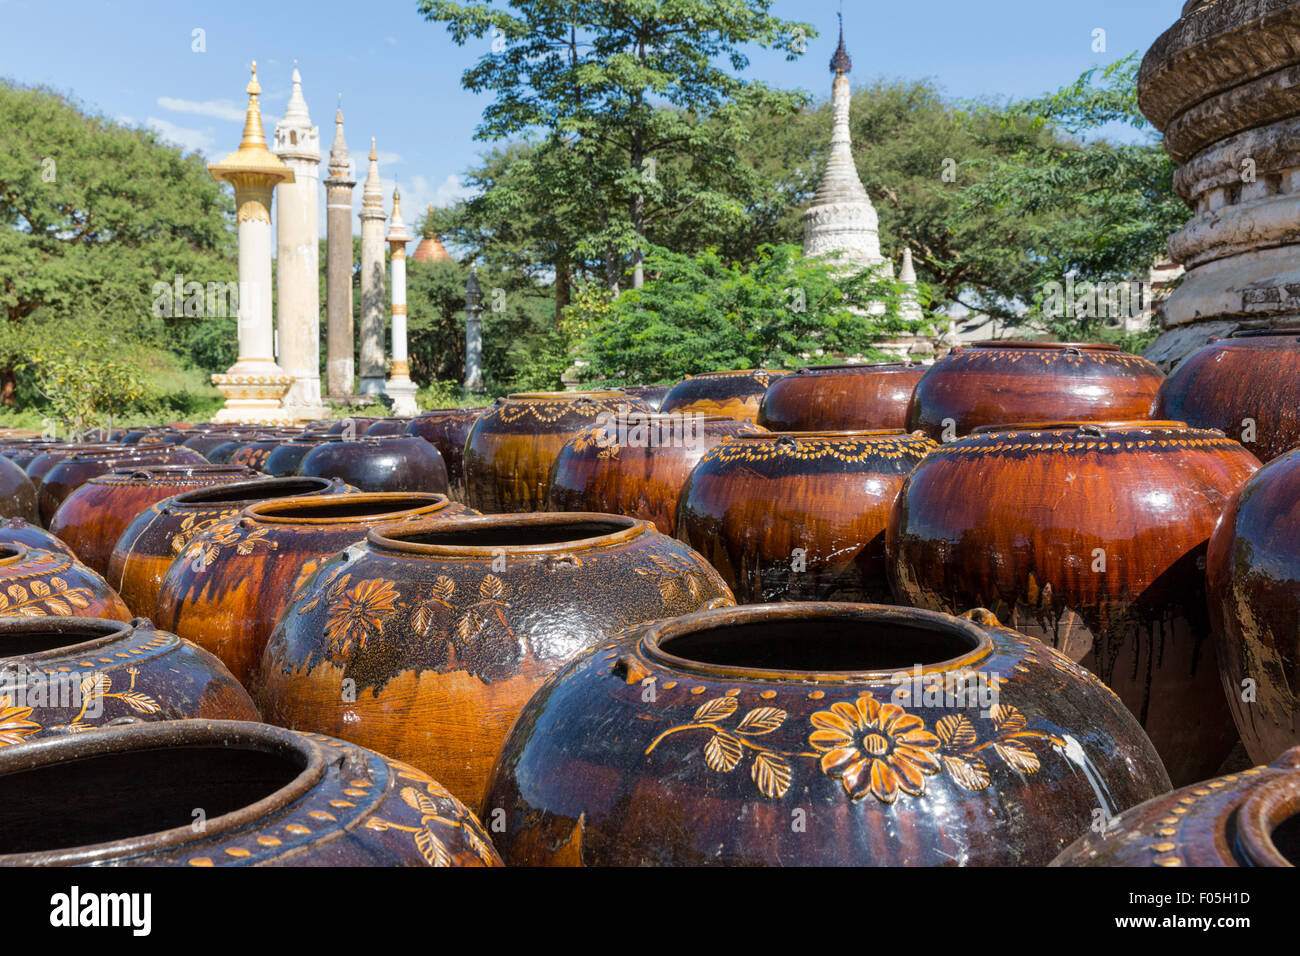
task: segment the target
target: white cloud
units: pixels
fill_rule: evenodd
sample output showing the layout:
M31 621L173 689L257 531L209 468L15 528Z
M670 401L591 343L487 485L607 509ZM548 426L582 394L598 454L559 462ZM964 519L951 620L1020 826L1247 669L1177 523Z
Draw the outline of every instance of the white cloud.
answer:
M472 190L464 184L461 176L453 174L447 176L436 188L433 193L432 200L436 206L446 206L467 198L473 194Z
M378 161L381 166L401 164L406 162L400 154L394 152L380 151L377 150Z
M395 38L391 36L385 37L385 42L390 45L396 45L397 42Z
M179 126L164 119L151 116L146 119L146 126L157 132L162 139L189 152L206 152L214 145L213 128L196 129Z
M159 97L156 104L169 111L200 115L233 122L242 122L245 114L245 107L227 99L220 100L196 101L170 97Z

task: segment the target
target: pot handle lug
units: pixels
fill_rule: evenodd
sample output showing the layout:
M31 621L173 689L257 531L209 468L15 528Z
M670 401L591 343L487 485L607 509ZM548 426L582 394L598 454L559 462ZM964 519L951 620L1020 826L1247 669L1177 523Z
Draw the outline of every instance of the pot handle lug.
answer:
M970 621L981 627L1003 627L995 614L987 609L981 607L972 609L960 615L962 619Z
M777 439L775 443L777 447L788 449L793 449L798 447L798 441L790 435L783 435Z
M1075 429L1075 437L1106 438L1106 432L1099 425L1091 424L1084 424Z
M631 654L625 653L617 658L612 668L611 672L614 676L622 678L628 685L638 684L650 676L649 671L642 666Z

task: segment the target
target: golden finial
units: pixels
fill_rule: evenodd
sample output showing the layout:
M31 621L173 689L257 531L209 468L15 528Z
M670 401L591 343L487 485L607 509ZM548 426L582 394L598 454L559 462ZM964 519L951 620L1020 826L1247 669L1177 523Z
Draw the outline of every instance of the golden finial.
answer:
M371 147L368 159L371 161L377 161L376 141L374 137L372 137Z
M249 96L245 127L240 145L240 149L261 147L266 148L266 143L258 99L261 89L257 79L256 62L252 61L251 78L246 90Z
M239 214L242 221L247 216L269 221L270 189L278 182L294 182L293 171L267 149L258 99L261 89L257 79L255 60L251 68L251 77L246 89L249 99L243 136L238 150L227 156L219 163L208 165L213 178L234 183L238 202L242 190L260 189L270 182L266 195L259 200L265 207L264 212L255 214L241 207Z

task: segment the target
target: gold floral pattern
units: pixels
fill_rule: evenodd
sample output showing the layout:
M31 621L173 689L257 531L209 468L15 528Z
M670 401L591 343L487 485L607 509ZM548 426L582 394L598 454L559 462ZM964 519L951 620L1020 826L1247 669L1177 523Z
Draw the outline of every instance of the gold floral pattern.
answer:
M686 599L693 607L697 605L706 583L702 569L687 556L679 553L671 552L664 555L651 554L649 558L652 568L635 568L636 575L653 577L661 597L666 603Z
M8 585L0 596L0 615L15 616L70 616L75 613L73 609L87 609L94 596L90 588L84 587L72 588L64 578L54 575L47 582L38 579L30 581L26 587L16 583Z
M750 463L770 461L785 458L812 461L829 458L850 463L858 463L875 459L897 460L909 457L918 461L939 445L927 438L907 435L885 436L841 437L837 438L800 436L793 441L783 442L780 437L732 439L721 442L705 453L700 464L716 461L724 463L746 462Z
M468 607L461 615L456 626L457 637L464 641L481 634L486 630L499 625L509 637L514 637L514 630L510 627L507 617L509 603L504 600L506 589L501 579L489 573L480 584L479 592L480 599Z
M0 696L0 746L8 746L22 743L26 737L39 732L42 728L40 724L29 719L33 711L32 707L15 707L11 695Z
M894 803L900 791L918 797L925 792L925 777L939 772L941 764L938 754L940 738L925 729L922 719L893 704L879 702L868 692L860 696L855 703L838 702L828 710L812 713L810 720L816 729L809 738L810 744L821 754L820 765L824 774L840 779L847 794L855 801L869 793L884 803Z
M398 775L408 779L420 779L425 785L425 793L412 786L403 787L400 793L402 800L420 815L420 826L411 826L395 823L376 816L368 818L365 825L367 829L381 832L392 830L411 834L417 849L428 865L436 867L450 867L453 863L453 857L446 844L434 829L435 825L459 829L475 853L484 864L490 866L494 864L496 855L474 828L471 822L454 807L451 816L444 815L430 795L447 800L455 799L440 785L426 777L422 779L415 774L403 772Z
M67 725L65 729L75 732L80 732L93 729L94 725L84 719L92 700L114 699L122 701L134 712L142 714L155 714L161 712L161 706L155 698L134 689L139 672L138 668L130 667L126 670L131 678L127 691L113 692L111 675L101 672L90 674L83 678L80 684L80 695L81 705L79 711Z
M364 650L370 638L382 634L384 623L396 610L398 594L392 582L381 579L371 579L360 582L350 590L344 590L351 575L344 575L330 588L337 596L331 601L329 614L325 629L332 657L337 660L348 657L352 652Z
M270 530L264 526L257 526L250 530L241 523L243 519L215 522L200 538L193 540L186 554L188 558L200 561L204 566L213 564L223 551L232 548L237 555L248 555L259 549L269 551L278 549L277 541L266 538Z
M176 533L171 539L171 548L174 554L178 554L185 550L196 537L204 533L217 523L237 513L237 509L230 509L217 512L199 512L185 515Z

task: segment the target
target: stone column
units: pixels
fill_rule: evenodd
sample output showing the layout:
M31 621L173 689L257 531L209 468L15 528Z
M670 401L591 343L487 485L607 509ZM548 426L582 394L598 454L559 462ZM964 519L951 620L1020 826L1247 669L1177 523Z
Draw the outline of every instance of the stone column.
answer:
M472 263L469 277L466 286L466 370L464 389L469 392L484 392L481 362L482 332L481 327L481 290L477 277L476 264Z
M360 394L377 394L382 392L386 370L384 356L384 287L385 281L384 246L384 225L386 217L383 211L381 185L375 143L372 138L368 174L364 186L361 218L361 305Z
M300 72L295 68L292 75L292 92L285 115L275 129L275 152L294 173L294 181L281 187L277 220L277 290L279 317L278 358L283 369L295 379L284 401L285 409L301 420L314 420L327 417L320 391L319 250L318 202L319 130L312 124L302 92Z
M293 380L276 362L273 356L271 237L270 214L274 188L281 183L293 183L295 174L267 149L258 100L260 93L255 62L247 89L249 100L243 137L239 149L208 169L213 178L230 183L234 186L238 228L240 295L238 326L239 355L236 363L225 375L212 375L213 382L226 398L226 405L214 417L214 422L288 423L293 420L280 405Z
M412 239L406 232L400 209L400 194L395 186L393 196L393 210L386 239L390 248L391 270L391 325L392 359L389 381L385 384L385 391L393 400L392 413L397 416L415 416L419 411L415 398L417 390L409 375L406 298L406 243Z
M354 393L354 355L352 209L352 190L356 183L351 176L351 166L343 128L343 115L340 107L335 116L336 129L329 160L329 177L325 181L327 193L327 386L329 398L344 401Z

